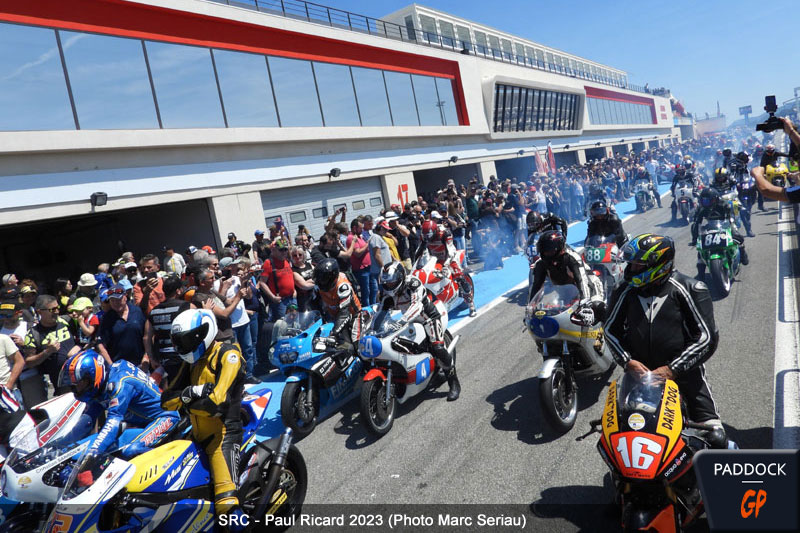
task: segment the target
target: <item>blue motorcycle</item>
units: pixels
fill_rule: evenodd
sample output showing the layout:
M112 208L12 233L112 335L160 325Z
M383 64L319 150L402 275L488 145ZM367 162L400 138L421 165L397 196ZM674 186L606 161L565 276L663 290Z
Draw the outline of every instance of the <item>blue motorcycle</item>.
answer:
M281 416L285 425L293 430L297 438L303 438L311 433L319 420L334 412L355 395L363 367L360 357L352 351L344 351L336 348L336 340L330 336L334 323L324 323L318 310L300 313L296 322L288 324L278 339L273 339L271 362L287 377L281 400ZM363 310L361 320L371 312Z

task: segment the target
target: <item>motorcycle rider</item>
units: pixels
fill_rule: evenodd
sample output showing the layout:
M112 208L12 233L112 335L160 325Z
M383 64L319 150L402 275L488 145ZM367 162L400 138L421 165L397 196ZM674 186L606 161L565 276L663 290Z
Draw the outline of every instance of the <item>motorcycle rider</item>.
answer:
M639 181L645 181L649 184L649 188L653 193L657 202L658 207L661 208L662 206L661 200L661 196L656 185L654 183L652 178L648 172L646 171L644 167L638 166L633 179L632 185L634 188Z
M575 284L580 296L580 311L587 324L594 324L602 320L605 315L605 299L603 286L599 279L588 266L580 255L566 245L566 239L562 233L555 231L545 231L538 240L537 247L540 256L533 267L533 279L528 298L530 302L543 286L548 276L553 284L560 285Z
M57 440L70 445L90 434L98 421L105 415L105 421L86 453L90 461L96 461L107 451L121 445L121 456L127 460L162 444L169 430L181 419L176 411L163 409L161 405L161 394L153 380L143 371L125 359L114 362L108 370L102 356L91 347L72 356L65 362L59 375L58 386L71 389L77 400L87 403L87 407L74 428L66 435ZM146 428L130 442L119 442L122 422L130 425ZM86 478L80 480L82 485L92 484L90 468L80 474Z
M537 234L550 230L560 231L566 238L568 229L568 224L564 219L550 212L543 214L537 211L533 210L526 215L526 222L529 238Z
M769 165L775 165L779 157L789 157L789 154L784 153L776 151L774 144L770 143L765 148L762 156L761 157L760 166L765 168Z
M678 206L675 197L675 191L678 186L686 183L690 185L694 192L698 184L696 175L694 174L693 167L693 162L690 160L686 160L677 164L676 163L675 172L670 189L673 198L671 204L672 218L673 222L677 217L677 210Z
M736 181L727 167L720 167L715 170L714 177L711 187L717 190L721 196L730 192L736 188Z
M729 166L736 184L737 191L741 206L740 211L740 216L746 231L747 237L756 237L752 231L751 218L751 214L752 208L757 199L763 204L763 200L758 193L753 177L748 174L747 165L750 159L748 153L743 151L736 154L729 164Z
M184 408L188 411L192 425L192 437L206 452L213 481L215 498L214 505L216 516L235 515L240 519L229 519L229 529L233 531L239 530L243 515L237 495L238 463L243 433L241 405L245 381L245 362L238 344L214 340L219 330L214 313L206 309L190 309L180 313L173 321L171 329L172 344L183 361L175 377L169 376L168 384L161 397L161 406L166 409Z
M612 213L607 204L603 200L598 200L591 205L590 212L590 219L587 230L587 239L592 236L596 235L607 236L614 235L617 246L621 248L627 240L627 235L624 230L622 222L616 214Z
M728 202L722 200L718 191L712 187L708 187L703 189L700 196L700 205L696 212L691 228L692 236L692 241L688 244L695 247L698 236L699 226L705 218L711 220L728 220L731 224L731 230L733 238L739 246L741 251L741 261L742 265L747 265L749 261L744 243L744 237L737 231L731 207ZM706 266L698 252L698 260L697 264L698 272L698 279L702 279L705 273Z
M725 447L727 439L706 378L704 363L717 349L719 334L714 318L712 301L707 286L679 272L674 268L675 248L672 238L647 233L634 237L623 249L623 257L628 263L624 275L626 281L613 290L609 303L609 314L604 326L605 334L615 361L626 370L641 374L649 371L658 376L675 381L688 405L689 417L694 422L709 424L719 428L707 435L710 444L715 447Z
M326 258L315 266L313 274L313 278L321 296L323 310L333 320L334 325L330 335L337 339L340 351L349 353L354 350L354 344L359 340L361 333L361 304L351 282L345 274L340 272L338 262L331 258Z
M444 333L446 329L447 314L442 303L436 299L435 295L423 285L419 279L413 276L407 276L402 264L395 261L383 266L379 282L383 292L383 298L380 303L379 310L386 310L399 309L403 314L401 321L405 323L410 322L422 323L431 347L431 353L447 376L449 391L446 401L454 401L458 399L460 394L460 384L456 372L456 362L454 358L447 350L444 344Z
M434 211L431 215L431 219L425 221L422 225L422 232L428 252L442 265L441 271L443 278L450 278L452 274L460 287L463 279L465 285L469 283L464 278L462 269L455 259L457 251L453 243L453 235L445 225L439 223L441 215ZM477 315L474 303L474 287L469 286L461 292L469 307L469 316Z

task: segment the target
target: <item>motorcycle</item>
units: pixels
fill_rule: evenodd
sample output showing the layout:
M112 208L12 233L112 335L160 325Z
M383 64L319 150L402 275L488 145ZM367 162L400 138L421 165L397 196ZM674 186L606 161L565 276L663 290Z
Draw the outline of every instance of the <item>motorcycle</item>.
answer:
M530 291L533 285L533 272L534 266L539 257L537 246L539 235L535 233L529 236L527 242L525 251L529 261L528 282L528 299L530 299Z
M653 193L653 185L648 181L640 180L635 183L634 187L636 207L637 210L643 213L650 209L654 208L656 204L655 197Z
M287 377L281 400L281 416L285 425L293 429L298 438L303 438L312 432L320 418L328 415L354 396L363 367L362 361L355 353L335 350L336 340L329 337L334 323L324 323L318 310L299 314L299 328L289 328L286 333L292 337L278 340L274 343L271 359L273 364Z
M601 322L592 325L583 323L581 315L577 313L579 302L579 292L574 285L555 285L548 279L526 308L525 322L544 360L538 375L540 400L546 414L558 431L567 432L574 426L577 415L577 377L601 374L611 366L612 358L603 340L603 328Z
M165 532L182 531L205 532L215 531L214 490L205 452L192 441L179 439L167 443L128 461L108 455L95 459L85 454L77 460L43 531L48 533L121 532L156 531ZM300 513L307 489L307 470L302 454L292 443L292 431L288 428L281 436L265 441L256 441L256 431L266 411L272 392L265 388L246 395L242 402L244 432L238 462L242 467L236 478L240 507L247 516L258 517L264 524L284 528L290 526Z
M427 336L422 324L404 322L393 318L388 311L382 310L375 315L366 333L359 341L359 354L369 362L370 367L363 379L360 400L360 408L361 416L370 431L376 435L382 436L388 433L392 427L394 421L397 403L402 404L427 389L436 370L436 360L429 351ZM456 349L460 336L453 337L449 331L445 329L444 338L445 346L455 362ZM447 323L447 313L440 301L436 302L445 323Z
M593 269L595 274L599 277L603 286L605 295L608 298L616 285L623 279L625 267L619 252L619 248L616 243L616 237L613 235L594 235L588 236L584 244L583 257L584 261Z
M622 526L625 531L678 532L689 526L703 511L703 503L692 465L693 456L699 451L710 448L709 436L714 434L716 428L710 425L694 423L685 418L678 386L674 381L656 378L650 372L640 377L633 373L625 373L619 385L614 381L609 386L602 418L591 422L593 428L602 428L602 434L597 445L599 453L610 470L616 493L616 500L622 507ZM728 448L738 448L735 443L727 441Z
M674 175L674 165L669 164L661 163L658 168L657 173L657 181L660 185L662 183L671 183Z
M674 200L677 204L677 209L680 220L684 221L687 225L690 223L694 215L697 205L695 197L694 188L688 181L679 182L675 189L675 195Z
M733 239L732 226L730 220L708 220L701 230L696 246L700 257L711 273L712 281L711 287L719 296L724 297L729 294L733 280L740 271L740 258L741 254L738 243Z
M446 310L450 312L466 302L466 297L474 294L474 285L470 274L466 271L465 250L458 250L454 260L460 265L461 273L457 276L453 275L446 277L442 275L442 265L426 249L418 259L412 272L412 276L417 277L445 306Z

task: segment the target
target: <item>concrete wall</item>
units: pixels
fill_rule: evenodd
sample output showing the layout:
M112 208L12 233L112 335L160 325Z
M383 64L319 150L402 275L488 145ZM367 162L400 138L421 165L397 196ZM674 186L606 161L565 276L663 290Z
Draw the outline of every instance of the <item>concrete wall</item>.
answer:
M481 183L485 185L489 183L491 175L497 177L498 174L496 166L495 161L483 161L478 164L478 177Z
M256 192L248 192L244 193L216 196L208 199L209 210L213 224L214 232L220 246L227 241L227 234L232 231L237 237L247 243L251 243L254 238L254 230L259 229L266 230L264 219L264 213L260 194Z
M385 202L389 205L397 203L402 206L406 203L416 200L418 195L415 180L414 172L403 172L401 173L383 175L381 179L382 190Z

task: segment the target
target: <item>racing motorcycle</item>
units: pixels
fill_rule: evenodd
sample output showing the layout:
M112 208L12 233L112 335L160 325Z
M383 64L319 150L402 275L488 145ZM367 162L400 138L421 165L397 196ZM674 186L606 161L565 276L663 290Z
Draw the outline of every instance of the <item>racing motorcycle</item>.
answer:
M653 185L648 181L642 180L638 180L634 185L635 201L637 210L643 213L650 209L654 208L656 204L655 196L653 192Z
M722 440L721 432L712 425L694 423L685 418L679 389L675 381L656 378L651 372L638 377L635 373L625 373L618 385L616 380L609 385L602 418L591 422L593 428L601 428L602 434L597 445L599 453L610 470L616 493L616 500L622 507L622 526L625 531L678 532L689 526L703 511L703 503L692 465L693 457L698 451L711 448L710 442ZM729 449L739 448L734 442L723 442Z
M461 269L461 274L445 277L442 273L442 265L426 249L418 259L412 272L412 276L417 277L427 289L431 290L438 300L442 302L449 313L465 303L465 297L474 293L474 285L471 276L466 269L466 254L464 250L458 250L454 259Z
M369 369L363 379L360 400L361 416L370 431L378 436L383 436L391 430L395 417L397 403L402 404L429 388L432 376L437 372L435 359L429 350L426 332L422 324L405 322L392 317L389 311L381 310L374 317L366 333L359 341L359 354L369 362ZM445 330L444 339L446 349L452 355L454 364L456 357L456 346L460 338ZM447 323L447 314L441 303L436 302L445 324Z
M318 310L299 314L299 323L302 329L289 328L286 333L292 337L275 340L272 353L272 363L287 377L281 400L281 416L285 425L293 429L300 439L312 433L320 417L324 418L354 396L356 386L362 373L363 365L359 357L350 351L336 350L336 339L329 337L334 323L324 323ZM368 314L368 309L362 312Z
M616 243L616 237L613 235L593 235L588 236L584 244L583 257L584 261L592 268L594 272L600 279L603 285L606 297L610 295L613 289L623 278L625 267L619 252L619 248Z
M546 414L557 430L567 432L574 426L577 415L577 377L604 373L612 365L612 358L603 339L602 323L586 324L579 310L579 293L575 285L555 285L548 279L526 308L525 323L545 361L538 374L540 400Z
M693 218L697 205L695 197L694 188L690 181L681 181L676 186L674 194L674 200L677 204L677 210L680 219L688 225Z
M738 243L733 239L732 225L729 220L712 220L707 221L701 229L697 245L698 255L710 271L712 279L711 288L720 296L724 297L729 294L733 280L738 275L741 266L740 262L741 254Z
M127 461L110 455L94 458L85 454L72 464L71 474L43 531L50 533L81 533L109 531L215 532L214 490L205 452L191 440L177 439ZM242 402L244 433L239 455L240 472L235 476L240 506L246 515L259 518L265 524L287 528L301 511L307 488L307 470L302 454L292 443L292 431L289 427L280 437L264 441L256 441L256 430L261 422L273 393L264 387L246 395Z

